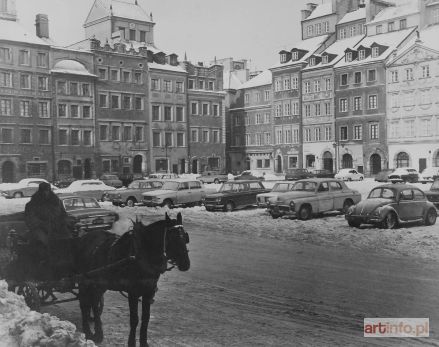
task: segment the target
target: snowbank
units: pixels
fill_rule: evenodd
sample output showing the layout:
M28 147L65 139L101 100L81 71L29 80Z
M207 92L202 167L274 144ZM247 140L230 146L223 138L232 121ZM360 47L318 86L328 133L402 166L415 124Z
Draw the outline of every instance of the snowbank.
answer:
M83 334L76 332L76 326L69 322L60 320L56 317L32 311L27 307L22 296L20 296L7 290L7 283L4 281L0 281L0 347L36 347L40 346L61 347L92 347L96 345L90 340L86 340Z

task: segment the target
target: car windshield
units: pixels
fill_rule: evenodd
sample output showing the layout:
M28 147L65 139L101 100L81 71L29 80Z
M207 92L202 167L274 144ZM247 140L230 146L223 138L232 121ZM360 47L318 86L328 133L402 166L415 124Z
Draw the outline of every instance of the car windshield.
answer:
M304 191L313 192L316 190L317 184L316 182L305 181L301 181L295 183L291 190L294 191Z
M131 182L128 186L128 188L135 189L139 188L140 182L138 181L135 181Z
M374 188L370 193L368 197L368 199L381 198L394 200L395 198L395 192L393 189L387 188Z
M95 199L91 198L78 198L74 197L76 198L68 198L63 200L63 204L65 208L66 211L69 211L77 209L88 208L100 208L99 204Z
M177 182L172 181L168 181L163 184L162 189L167 190L178 190L178 187L179 183Z
M272 189L272 192L285 192L289 190L290 190L291 184L285 183L276 183Z
M219 192L229 192L238 191L239 189L240 184L230 183L224 183L219 190Z

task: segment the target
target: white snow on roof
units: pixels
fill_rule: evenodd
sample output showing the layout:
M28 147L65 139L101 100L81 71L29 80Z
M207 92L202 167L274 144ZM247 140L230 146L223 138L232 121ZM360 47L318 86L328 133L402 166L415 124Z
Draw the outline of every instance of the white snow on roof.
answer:
M338 61L344 57L345 51L348 48L353 47L359 43L359 42L365 38L365 36L360 35L352 37L345 39L336 41L324 51L319 54L320 56L325 52L329 54L336 55L336 57L327 64L322 64L322 62L313 66L308 66L303 70L311 70L316 68L325 67L329 67L335 65Z
M439 52L439 39L438 41L439 33L439 26L435 25L436 26L431 26L426 28L426 29L420 31L420 39L419 44L427 48L429 48L435 50ZM414 44L418 43L417 42L417 36L415 35L414 37L410 39L410 40L406 46L408 51ZM402 54L399 54L397 59L406 53L407 51L403 52L400 53Z
M374 24L385 21L405 16L419 12L418 6L418 2L413 0L408 0L400 3L396 6L388 7L379 12L372 21L367 24Z
M62 60L58 62L57 62L51 72L58 73L62 73L79 75L88 76L94 76L96 75L90 73L85 67L84 65L74 60Z
M313 54L327 39L329 35L322 35L305 40L301 40L294 45L289 48L290 52L294 48L309 51L299 60L292 61L292 59L286 63L278 63L270 68L276 68L286 66L294 65L298 63L305 62L307 58Z
M6 20L0 20L0 39L5 40L19 42L49 46L48 44L38 37L37 37L35 33L28 32L26 29L21 26L18 22Z
M331 2L326 2L328 3L324 3L317 6L308 18L304 19L307 20L329 15L333 13L332 4Z
M224 73L223 88L225 90L235 89L235 90L240 88L242 84L241 82L234 72Z
M346 62L345 59L341 59L335 66L335 68L351 65L366 64L370 62L380 61L388 58L393 51L398 48L403 48L399 46L412 34L413 34L416 28L411 28L409 29L401 30L383 34L371 36L367 36L361 41L354 46L345 48L350 48L354 50L361 45L365 47L370 47L374 43L384 46L389 47L382 54L377 57L373 57L370 55L366 58L359 61L357 59L350 62Z
M262 86L271 84L272 82L272 74L270 70L264 70L264 71L255 77L244 83L238 88L241 89L245 89Z
M358 8L357 10L349 12L336 24L341 24L348 23L350 22L359 20L367 18L366 17L366 9L364 8Z
M167 64L149 63L148 64L148 65L150 69L154 69L170 71L174 72L187 73L181 66L175 66Z
M147 22L152 22L150 17L144 9L139 5L135 4L134 0L129 2L120 0L99 0L105 7L109 14L110 11L110 4L112 7L112 12L113 16L135 20Z

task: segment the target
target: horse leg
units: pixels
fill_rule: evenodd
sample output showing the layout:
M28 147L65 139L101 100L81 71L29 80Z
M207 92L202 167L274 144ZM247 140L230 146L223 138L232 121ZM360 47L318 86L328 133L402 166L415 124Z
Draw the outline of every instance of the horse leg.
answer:
M85 335L86 339L91 340L92 340L93 336L93 335L90 328L89 321L89 314L92 306L91 301L92 296L89 294L92 294L93 290L89 288L86 288L90 290L85 290L85 288L81 287L79 289L79 296L78 294L82 318L82 328L83 332Z
M142 319L140 331L140 347L148 347L147 336L147 331L150 318L150 303L151 301L149 297L149 296L144 295L146 296L142 296Z
M135 347L136 343L136 330L138 323L139 320L138 315L138 296L133 294L129 292L128 295L129 306L130 312L130 330L128 342L128 347Z
M94 320L94 327L95 333L93 337L93 341L96 343L99 343L103 341L103 331L102 326L101 315L102 311L100 306L102 302L102 298L104 294L102 291L96 291L95 295L93 296L92 305L93 314Z

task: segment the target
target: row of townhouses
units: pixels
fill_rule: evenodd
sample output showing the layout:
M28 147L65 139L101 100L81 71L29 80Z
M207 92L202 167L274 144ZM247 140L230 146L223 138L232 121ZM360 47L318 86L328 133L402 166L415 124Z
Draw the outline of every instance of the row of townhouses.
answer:
M37 176L55 179L65 176L80 178L98 177L102 174L137 175L153 172L197 173L207 169L232 171L250 170L281 173L291 168L318 168L335 172L342 168L354 168L370 177L384 168L413 167L421 171L426 167L439 165L439 2L435 0L330 0L320 4L308 3L301 13L301 40L278 52L279 63L262 72L249 73L246 60L216 59L208 63L191 64L186 57L180 62L176 54L162 52L154 42L154 19L134 0L96 0L84 22L85 40L62 48L50 39L47 15L36 16L36 33L28 33L18 22L13 0L0 0L0 181L9 182L25 177Z
M355 168L370 177L386 168L413 167L421 171L426 167L439 166L439 40L439 2L431 0L388 1L332 0L319 5L309 3L302 13L302 39L292 46L279 52L279 63L239 86L229 108L229 143L227 147L232 170L250 169L254 170L282 172L290 168L307 168L326 169L333 172L343 168Z
M225 93L223 89L223 65L213 62L207 66L200 63L195 65L185 59L180 63L176 54L167 54L155 46L153 18L134 1L96 0L93 5L84 24L85 40L62 48L50 38L47 15L36 15L36 33L27 32L18 22L13 0L0 0L0 176L2 182L12 182L24 177L46 177L52 180L66 177L93 178L105 173L124 175L140 175L152 172L196 173L208 169L225 170Z

